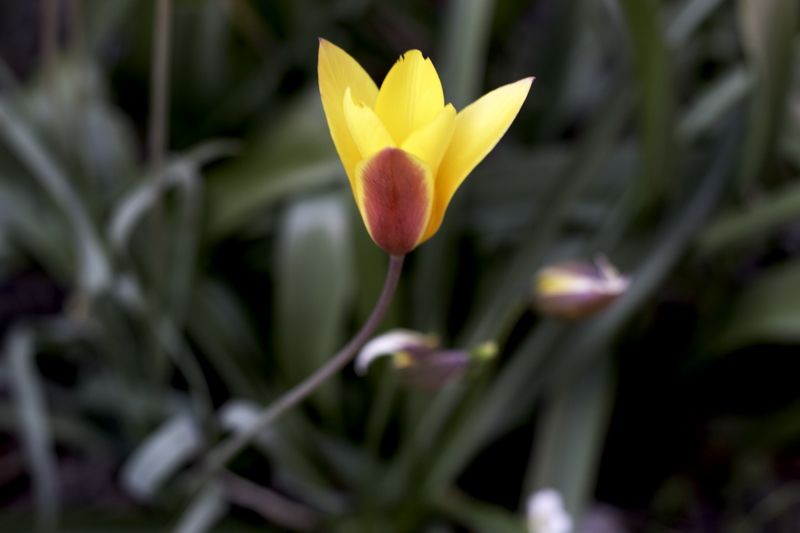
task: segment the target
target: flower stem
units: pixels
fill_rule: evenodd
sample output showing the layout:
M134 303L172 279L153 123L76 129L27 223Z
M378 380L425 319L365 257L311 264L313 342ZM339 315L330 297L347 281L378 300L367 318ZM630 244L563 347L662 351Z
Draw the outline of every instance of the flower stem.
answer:
M306 398L322 384L348 364L371 336L380 324L393 298L400 276L405 256L391 256L389 267L382 292L371 314L356 335L323 367L290 390L262 411L257 421L244 431L221 443L209 453L206 467L212 471L222 468L249 444L251 440L283 414Z
M159 292L164 290L164 267L166 263L164 255L165 250L163 234L164 208L161 196L164 183L163 168L168 136L170 48L171 36L172 0L156 0L154 6L154 21L150 71L149 113L147 129L147 163L149 178L154 185L156 193L148 222L150 245L149 265L153 284Z
M159 181L164 179L161 174L166 147L168 127L167 117L169 101L169 72L171 20L171 0L157 0L155 7L155 23L151 63L150 96L150 112L147 137L147 154L151 179Z

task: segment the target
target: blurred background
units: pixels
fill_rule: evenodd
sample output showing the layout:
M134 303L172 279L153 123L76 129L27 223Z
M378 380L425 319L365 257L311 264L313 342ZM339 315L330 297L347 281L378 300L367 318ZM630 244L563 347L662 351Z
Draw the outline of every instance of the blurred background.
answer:
M4 0L0 2L0 530L6 532L283 531L479 533L524 532L527 495L546 487L557 488L581 532L790 532L800 524L800 72L796 0ZM408 256L399 291L381 330L400 327L438 335L444 347L468 349L495 340L499 354L437 390L409 388L386 358L377 361L363 378L348 368L259 437L231 463L229 473L209 481L199 469L208 450L247 426L259 410L325 362L364 322L379 294L388 260L365 232L323 116L315 76L319 36L345 49L379 82L402 52L416 48L434 60L448 101L460 109L487 91L530 75L536 76L530 95L506 137L460 188L437 235ZM583 320L564 321L533 310L532 279L539 268L563 260L590 260L600 251L633 282L611 306Z

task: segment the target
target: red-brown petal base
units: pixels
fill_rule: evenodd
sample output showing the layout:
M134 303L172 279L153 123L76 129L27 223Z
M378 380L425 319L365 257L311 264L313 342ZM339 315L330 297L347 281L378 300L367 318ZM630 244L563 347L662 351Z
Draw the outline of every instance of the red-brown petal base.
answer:
M360 199L362 214L370 234L377 245L392 255L398 256L409 252L418 244L427 225L432 203L433 184L430 170L425 163L409 154L401 149L388 147L379 152L370 159L363 162L356 168L357 182L357 195Z

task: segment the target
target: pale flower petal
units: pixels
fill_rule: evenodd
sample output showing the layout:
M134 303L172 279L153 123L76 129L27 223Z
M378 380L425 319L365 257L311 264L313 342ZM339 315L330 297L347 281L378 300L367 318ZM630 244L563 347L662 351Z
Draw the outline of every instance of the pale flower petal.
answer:
M564 508L562 496L557 490L551 488L547 488L539 491L530 496L527 503L527 520L529 533L570 533L573 527L572 519Z
M373 339L366 343L357 356L355 364L355 370L360 375L366 374L369 365L378 357L392 355L397 352L416 346L430 346L433 341L432 337L415 331L397 328L389 331Z

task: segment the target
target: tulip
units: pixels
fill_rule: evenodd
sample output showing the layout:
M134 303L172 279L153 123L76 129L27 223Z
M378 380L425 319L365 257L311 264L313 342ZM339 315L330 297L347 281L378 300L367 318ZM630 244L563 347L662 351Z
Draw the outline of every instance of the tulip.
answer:
M471 171L490 152L506 131L517 114L528 93L533 78L526 78L492 91L457 113L451 104L445 105L441 83L432 63L417 50L408 51L395 63L379 89L362 67L348 54L330 42L320 38L318 73L323 106L332 138L350 182L357 205L370 235L376 244L393 256L405 254L433 235L440 227L446 208L457 189Z

